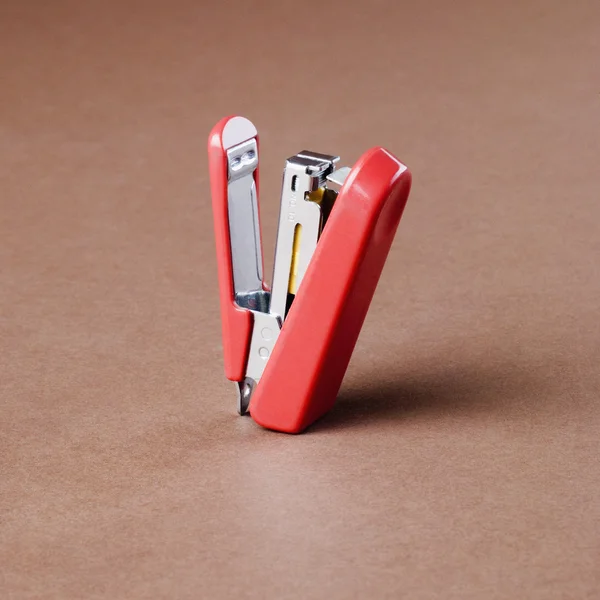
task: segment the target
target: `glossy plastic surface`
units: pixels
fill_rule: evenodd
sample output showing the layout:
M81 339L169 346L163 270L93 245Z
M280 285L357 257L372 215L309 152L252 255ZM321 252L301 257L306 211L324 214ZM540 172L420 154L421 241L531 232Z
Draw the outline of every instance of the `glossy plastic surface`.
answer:
M225 373L227 378L233 381L241 381L244 377L254 317L250 311L238 307L234 302L233 272L231 258L228 211L227 168L227 154L224 145L224 135L228 123L240 117L230 116L219 121L211 131L208 143L209 165L218 271ZM258 197L259 185L257 167L254 176Z
M365 153L353 168L340 192L309 267L282 328L280 336L250 403L250 414L256 422L267 428L290 433L299 433L330 409L334 403L388 254L410 191L411 175L405 166L383 148L375 148Z

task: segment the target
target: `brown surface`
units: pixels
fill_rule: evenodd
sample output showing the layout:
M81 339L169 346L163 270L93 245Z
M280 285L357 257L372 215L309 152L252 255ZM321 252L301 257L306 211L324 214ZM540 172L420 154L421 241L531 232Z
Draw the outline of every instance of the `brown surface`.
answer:
M462 2L280 3L124 2L5 2L0 9L1 353L1 461L0 598L441 598L596 598L600 583L599 359L600 141L600 2ZM413 193L335 411L300 438L271 433L234 414L233 388L223 378L205 148L206 134L217 119L234 111L254 119L262 135L263 227L269 272L283 158L303 148L342 153L348 163L373 144L385 145L414 170Z

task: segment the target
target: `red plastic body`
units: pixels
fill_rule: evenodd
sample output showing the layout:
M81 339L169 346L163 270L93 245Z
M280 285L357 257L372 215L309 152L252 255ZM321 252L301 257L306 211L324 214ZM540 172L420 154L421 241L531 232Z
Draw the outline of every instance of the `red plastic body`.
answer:
M364 154L353 168L341 190L319 241L315 252L282 328L280 335L250 402L250 412L253 419L266 428L291 433L299 433L330 409L336 398L389 251L410 191L411 175L407 168L383 148L375 148Z
M235 117L231 116L223 119L217 123L210 133L208 143L209 165L218 271L225 373L227 378L233 381L241 381L244 377L253 323L253 314L248 310L240 308L234 303L234 292L229 230L227 176L227 154L223 144L223 134L226 124ZM257 168L254 175L258 198L259 185Z

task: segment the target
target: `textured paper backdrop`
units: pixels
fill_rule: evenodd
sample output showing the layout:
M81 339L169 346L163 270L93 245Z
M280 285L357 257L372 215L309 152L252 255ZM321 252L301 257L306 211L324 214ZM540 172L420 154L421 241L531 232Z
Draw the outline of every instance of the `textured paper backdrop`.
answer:
M355 2L33 1L4 0L0 9L0 598L115 598L273 598L548 599L597 598L600 593L599 347L600 241L600 3L594 0ZM347 165L373 144L387 147L409 165L414 175L413 191L335 410L300 438L270 433L235 414L234 390L222 375L221 343L205 143L211 125L231 112L254 120L262 137L262 217L267 273L271 268L283 159L303 148L341 155Z

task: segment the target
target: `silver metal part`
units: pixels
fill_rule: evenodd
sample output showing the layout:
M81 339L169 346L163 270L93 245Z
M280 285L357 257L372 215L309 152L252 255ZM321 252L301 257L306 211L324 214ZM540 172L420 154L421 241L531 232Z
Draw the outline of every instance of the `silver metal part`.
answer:
M273 350L281 329L281 321L277 316L266 313L253 311L253 317L254 321L244 381L238 383L238 410L242 415L247 411L252 393L261 378L269 358Z
M351 170L351 167L342 167L332 172L332 173L326 177L327 181L336 185L340 187L344 184Z
M258 205L254 173L258 166L258 153L255 127L247 120L237 116L229 122L223 134L223 144L227 154L228 178L228 216L235 303L252 312L253 324L244 380L236 382L239 414L247 413L253 392L261 378L279 336L286 311L292 266L294 260L294 285L298 287L307 269L317 244L323 222L323 213L319 202L308 198L309 194L327 186L328 182L337 186L342 185L350 169L334 169L339 157L304 151L288 159L284 172L272 287L271 294L263 289L262 257L258 216ZM303 227L294 246L297 225Z
M239 414L243 415L247 413L249 406L251 397L256 383L252 379L247 378L242 381L235 382L235 384L237 395L237 409Z
M306 199L309 193L315 191L326 184L326 179L333 171L339 157L304 151L287 160L283 178L280 212L275 255L270 307L270 312L284 319L286 311L291 264L294 251L294 238L297 224L302 227L300 245L296 256L297 266L295 281L299 287L314 252L321 229L321 208L317 203Z
M262 290L244 293L237 293L235 297L236 304L242 308L245 308L254 311L267 313L269 309L269 302L270 296L269 292L266 291Z
M253 138L227 149L228 177L228 211L232 266L235 300L239 306L256 310L267 310L268 294L263 290L262 279L262 260L256 188L253 174L258 166L258 155L256 139Z
M275 315L267 313L253 312L254 322L246 370L246 377L253 379L256 383L260 380L267 362L272 352L279 335L281 328L281 320Z

